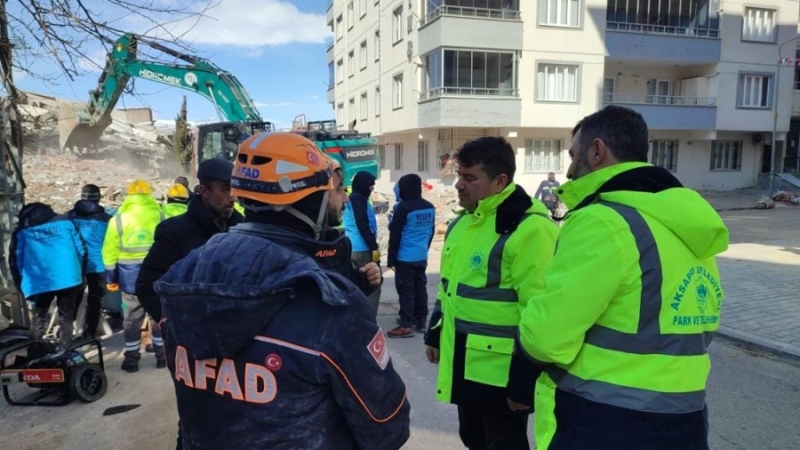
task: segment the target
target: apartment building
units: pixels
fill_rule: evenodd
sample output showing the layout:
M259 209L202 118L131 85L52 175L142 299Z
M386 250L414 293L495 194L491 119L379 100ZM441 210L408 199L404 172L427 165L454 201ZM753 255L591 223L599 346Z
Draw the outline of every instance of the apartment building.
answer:
M671 170L685 185L698 189L728 190L756 185L760 173L769 171L773 125L777 126L776 170L794 170L800 133L800 74L795 75L799 3L787 0L750 0L745 3L703 0L334 0L326 13L333 34L327 53L330 76L328 95L339 127L371 132L379 138L382 173L376 189L386 193L400 176L414 171L432 183L453 184L456 176L451 156L464 142L480 136L504 136L517 151L518 182L532 192L551 170L563 183L569 162L570 131L577 121L607 104L625 105L642 113L650 128L650 162Z

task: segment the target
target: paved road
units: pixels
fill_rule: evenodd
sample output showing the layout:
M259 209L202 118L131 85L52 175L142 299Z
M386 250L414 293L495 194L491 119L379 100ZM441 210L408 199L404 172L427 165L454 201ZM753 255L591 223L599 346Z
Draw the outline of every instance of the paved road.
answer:
M800 275L800 231L798 227L800 207L784 207L771 210L754 210L726 212L721 215L730 229L731 246L719 259L722 283L725 294L721 323L721 332L730 336L800 357Z

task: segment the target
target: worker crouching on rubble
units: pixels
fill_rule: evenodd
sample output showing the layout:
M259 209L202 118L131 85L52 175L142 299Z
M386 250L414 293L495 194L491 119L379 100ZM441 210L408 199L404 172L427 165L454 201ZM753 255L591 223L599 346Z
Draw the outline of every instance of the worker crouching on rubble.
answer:
M399 449L409 437L409 407L405 385L393 368L384 336L362 291L333 267L348 267L350 255L346 236L337 239L344 247L322 241L330 224L338 221L344 201L343 184L326 156L308 139L292 133L263 133L247 139L238 150L231 182L232 192L245 206L245 223L217 235L176 264L154 286L162 298L163 314L162 324L169 366L177 393L183 449L251 448L354 449ZM334 260L337 264L321 264L322 259Z

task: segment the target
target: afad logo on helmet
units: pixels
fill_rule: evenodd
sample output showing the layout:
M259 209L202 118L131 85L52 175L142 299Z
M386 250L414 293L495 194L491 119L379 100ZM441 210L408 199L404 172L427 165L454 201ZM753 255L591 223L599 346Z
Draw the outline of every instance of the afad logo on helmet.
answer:
M236 176L244 178L253 179L258 179L260 175L260 171L256 168L252 168L244 166L239 166L241 167L236 168Z

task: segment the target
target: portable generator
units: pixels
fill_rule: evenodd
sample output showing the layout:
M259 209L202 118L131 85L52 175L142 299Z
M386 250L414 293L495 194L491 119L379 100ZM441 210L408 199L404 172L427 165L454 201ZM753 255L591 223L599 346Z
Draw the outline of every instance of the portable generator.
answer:
M57 348L53 341L45 340L25 341L0 349L0 382L5 400L12 405L35 406L64 406L77 398L85 402L92 402L102 398L107 389L107 381L105 373L101 343L95 337L75 341L65 348ZM91 362L86 356L90 353L96 353L95 361ZM19 393L24 390L34 390L26 395Z

